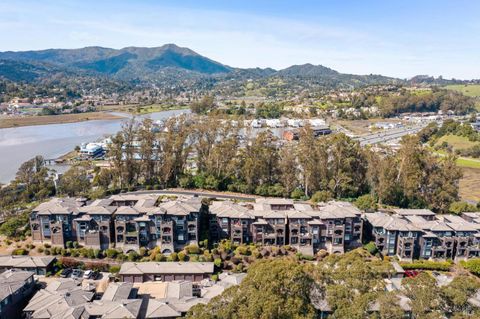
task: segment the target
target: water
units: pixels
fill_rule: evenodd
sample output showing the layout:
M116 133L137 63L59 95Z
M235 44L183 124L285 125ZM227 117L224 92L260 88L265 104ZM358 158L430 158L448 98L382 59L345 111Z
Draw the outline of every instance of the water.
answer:
M0 183L7 183L13 179L18 168L22 163L38 155L48 159L56 158L73 150L75 146L79 145L84 142L91 142L115 133L119 131L124 120L121 119L117 120L107 120L87 121L75 123L42 125L36 126L30 126L0 129ZM145 115L154 120L160 120L183 113L189 112L189 110L171 110ZM55 169L60 172L66 169L64 166L56 166Z

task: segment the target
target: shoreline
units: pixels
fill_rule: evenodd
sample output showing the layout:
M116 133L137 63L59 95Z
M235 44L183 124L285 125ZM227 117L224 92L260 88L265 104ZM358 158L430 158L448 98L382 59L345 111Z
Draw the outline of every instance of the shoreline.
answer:
M89 112L87 113L65 114L56 115L36 116L17 117L11 118L4 118L0 119L0 129L42 125L74 123L79 122L97 120L116 120L121 119L124 117L106 112Z

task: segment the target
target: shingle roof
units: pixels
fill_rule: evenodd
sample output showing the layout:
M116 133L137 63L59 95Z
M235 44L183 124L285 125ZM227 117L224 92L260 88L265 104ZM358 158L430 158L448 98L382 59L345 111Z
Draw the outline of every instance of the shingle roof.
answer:
M0 274L0 302L6 298L10 295L13 294L22 288L26 283L26 281L33 277L34 273L26 271L16 271L8 270Z
M45 267L54 262L56 258L52 256L20 256L0 255L0 267L23 268L28 268Z
M412 215L421 216L435 216L435 213L430 210L426 209L393 209L394 212L399 215L404 216Z
M140 263L130 262L126 262L122 264L119 274L121 275L150 274L208 274L213 273L214 267L214 263L210 262L144 262Z

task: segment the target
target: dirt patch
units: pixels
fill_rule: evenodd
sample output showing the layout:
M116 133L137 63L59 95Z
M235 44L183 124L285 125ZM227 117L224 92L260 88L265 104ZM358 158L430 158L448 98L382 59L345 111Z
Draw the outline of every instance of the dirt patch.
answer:
M58 115L40 116L13 117L0 119L0 128L5 128L25 126L56 124L72 123L77 122L92 120L110 120L121 119L122 117L112 114L104 112L89 112L91 113L67 114Z
M469 200L480 201L480 169L472 168L466 168L462 168L464 175L460 182L459 186L460 188L460 196L462 200Z

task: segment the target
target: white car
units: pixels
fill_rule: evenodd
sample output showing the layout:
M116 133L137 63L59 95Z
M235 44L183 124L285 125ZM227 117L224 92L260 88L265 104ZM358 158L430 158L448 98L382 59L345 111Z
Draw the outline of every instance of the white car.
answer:
M91 270L86 270L83 276L84 279L90 279L90 278L92 275L93 271Z

